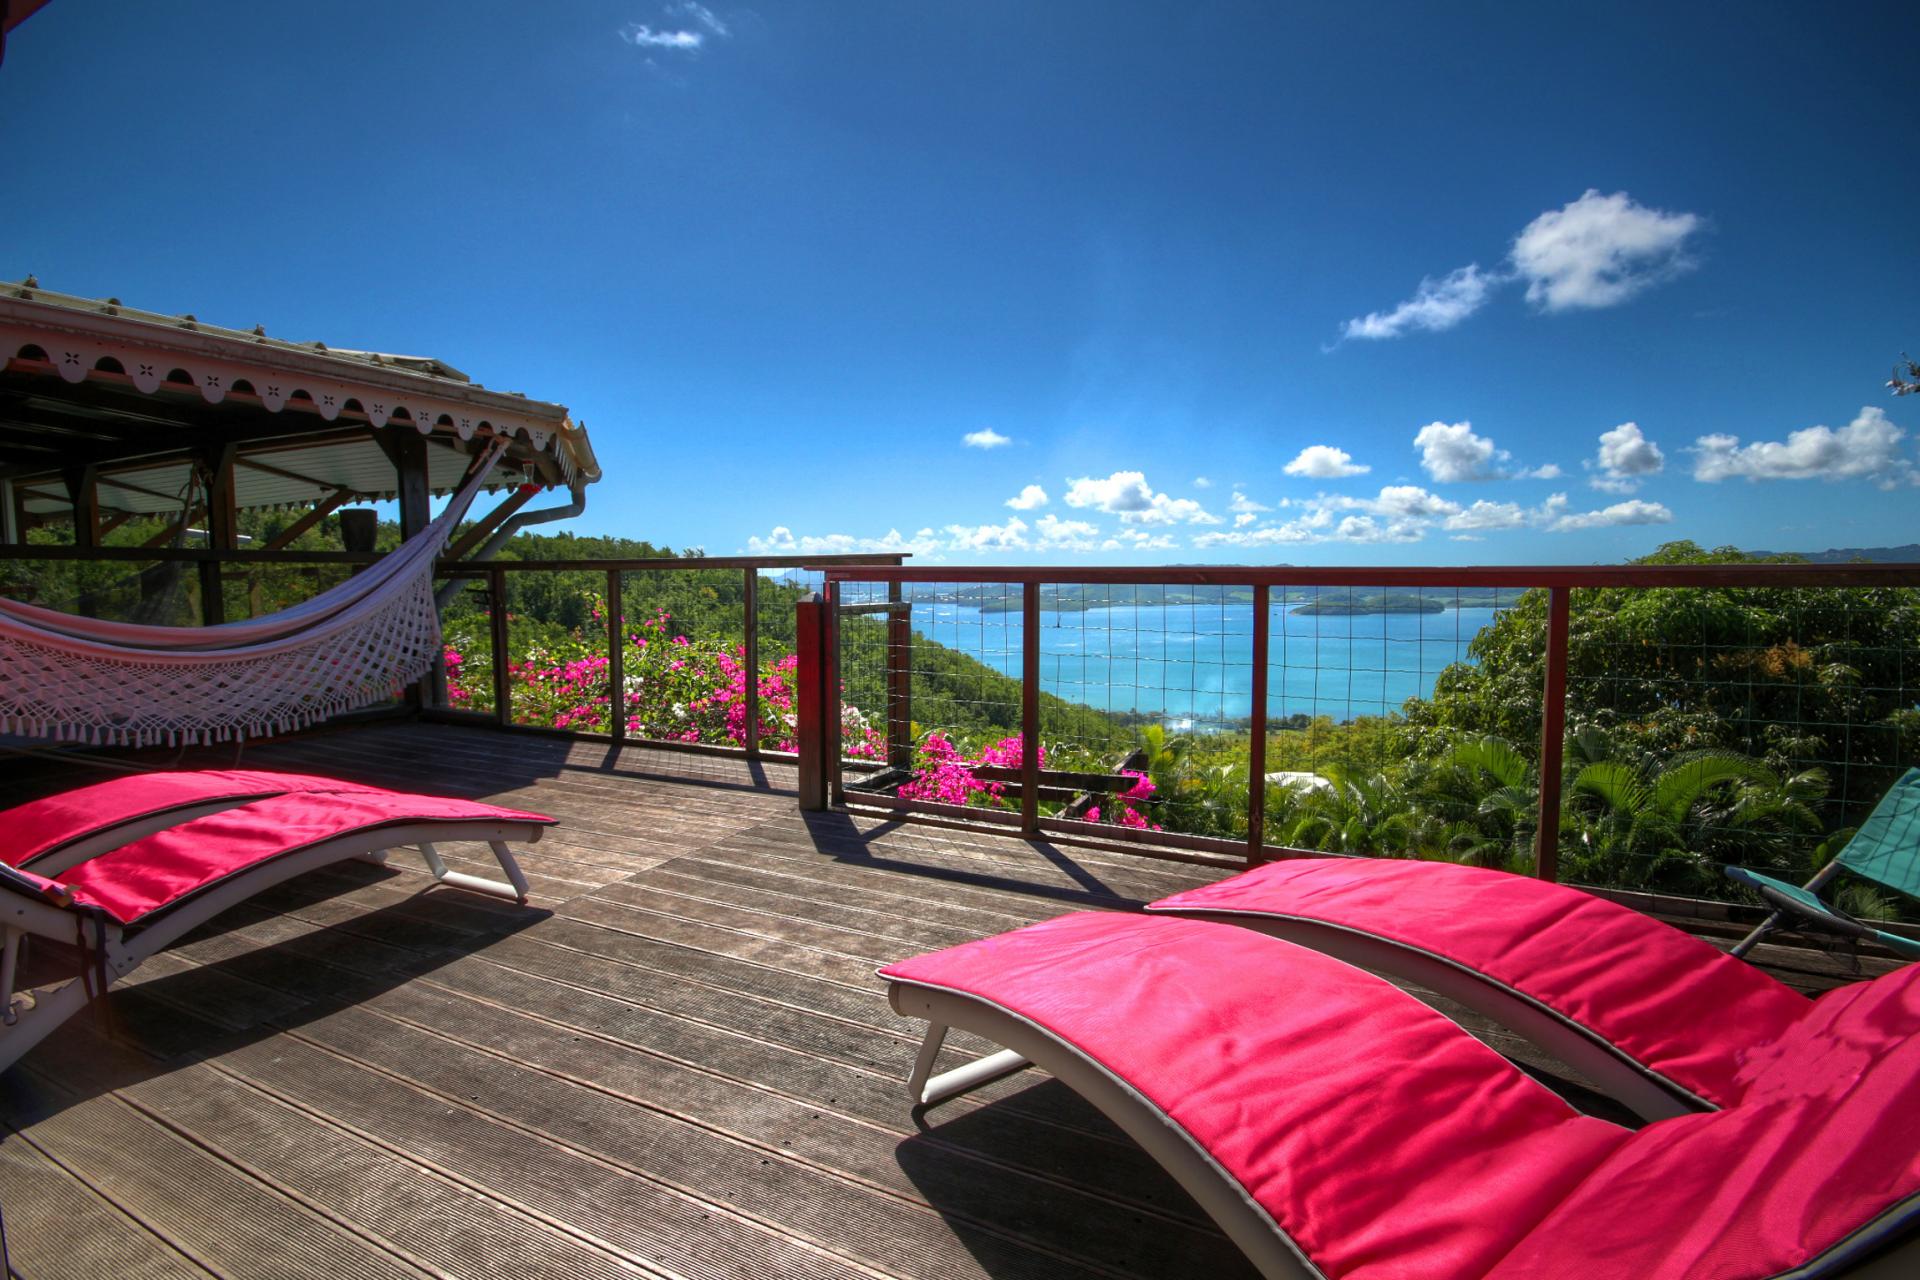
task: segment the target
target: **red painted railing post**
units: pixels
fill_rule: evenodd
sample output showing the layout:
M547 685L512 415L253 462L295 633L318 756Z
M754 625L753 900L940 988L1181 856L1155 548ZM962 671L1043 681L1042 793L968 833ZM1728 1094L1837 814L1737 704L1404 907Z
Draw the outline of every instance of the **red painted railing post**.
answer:
M744 748L749 758L761 755L760 730L761 713L760 696L760 670L758 624L758 592L759 568L751 565L744 569L743 591L744 631L742 660L746 675L745 692L745 731Z
M1248 866L1256 865L1264 860L1264 836L1266 784L1267 713L1270 640L1270 588L1263 583L1253 587L1251 702L1247 853Z
M1567 586L1549 587L1548 635L1545 657L1537 824L1536 873L1540 879L1556 881L1565 725L1570 592Z
M1023 587L1021 772L1022 776L1021 831L1030 838L1038 835L1038 802L1040 767L1040 734L1039 719L1040 653L1039 620L1040 585L1038 581L1028 581Z
M826 645L828 606L817 594L796 604L796 697L799 807L804 811L825 811L828 806L828 717Z
M607 572L606 606L609 649L608 661L610 736L616 744L626 738L626 720L624 678L624 646L627 636L624 620L623 579L619 570L610 568Z

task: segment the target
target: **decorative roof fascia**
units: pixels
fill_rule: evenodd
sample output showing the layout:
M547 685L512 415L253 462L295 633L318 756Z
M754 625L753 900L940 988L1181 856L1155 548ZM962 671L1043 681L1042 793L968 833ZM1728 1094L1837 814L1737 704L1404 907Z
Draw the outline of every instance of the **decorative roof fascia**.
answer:
M572 422L565 407L376 361L379 357L334 355L321 348L201 324L190 317L168 317L89 300L18 286L0 286L0 360L12 358L26 345L41 347L64 382L81 383L107 358L116 360L135 389L150 395L164 386L183 391L181 383L167 381L175 369L184 370L206 403L221 403L237 380L246 380L265 409L278 414L290 401L306 400L323 421L334 421L351 399L375 427L409 422L423 435L444 427L467 441L478 433L523 438L537 451L550 452L569 483L598 481L601 473L584 430Z

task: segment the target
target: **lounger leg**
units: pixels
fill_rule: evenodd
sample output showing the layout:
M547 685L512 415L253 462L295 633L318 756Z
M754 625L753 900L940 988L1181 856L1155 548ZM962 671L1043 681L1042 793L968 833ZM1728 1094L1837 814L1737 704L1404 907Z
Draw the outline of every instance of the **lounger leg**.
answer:
M1028 1059L1013 1050L1003 1050L937 1075L932 1075L932 1068L943 1045L947 1026L933 1021L919 1051L909 1081L909 1092L919 1106L930 1106L972 1090L1031 1065Z
M1757 926L1730 949L1729 954L1737 958L1744 958L1751 949L1785 920L1787 913L1783 910L1775 910L1770 914Z
M14 991L17 975L19 951L23 935L21 930L7 928L4 932L4 950L0 954L0 996L5 1002L4 1010L0 1012L0 1022L10 1027L16 1023L19 1015L14 1005Z
M73 1015L85 1007L87 1002L86 983L77 977L55 991L39 994L33 1006L17 1011L10 1025L0 1026L0 1070L5 1070Z
M529 884L507 845L501 841L488 841L506 877L506 881L493 880L448 869L431 843L422 842L416 845L437 882L463 888L525 904L530 892Z

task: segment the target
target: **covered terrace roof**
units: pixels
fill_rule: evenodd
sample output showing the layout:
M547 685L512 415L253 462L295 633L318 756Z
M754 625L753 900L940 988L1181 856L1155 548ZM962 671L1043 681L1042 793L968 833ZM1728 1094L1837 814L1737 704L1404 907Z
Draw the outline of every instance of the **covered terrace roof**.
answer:
M93 467L101 508L138 515L180 511L196 464L210 447L234 445L233 502L238 509L276 508L342 498L359 501L395 497L396 471L379 433L411 430L427 438L427 487L439 494L456 487L480 441L506 437L513 447L489 479L489 487L591 483L601 475L586 433L561 405L486 388L438 358L339 349L206 324L189 315L169 315L44 290L32 279L0 287L0 479L11 480L20 512L30 517L64 514L70 507L67 469Z

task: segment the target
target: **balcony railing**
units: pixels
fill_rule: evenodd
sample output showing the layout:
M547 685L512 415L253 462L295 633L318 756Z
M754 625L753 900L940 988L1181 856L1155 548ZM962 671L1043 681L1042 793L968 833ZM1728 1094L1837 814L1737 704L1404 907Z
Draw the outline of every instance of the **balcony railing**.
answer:
M390 710L587 739L798 757L803 802L998 823L1022 833L1127 842L1144 854L1257 862L1295 848L1463 857L1556 878L1673 890L1670 850L1684 835L1694 862L1753 860L1796 874L1812 868L1920 748L1920 565L1688 565L1300 568L1292 567L1028 568L904 565L898 555L445 562L447 665ZM286 607L378 558L354 553L0 547L0 591L65 610L184 623L216 610L231 618ZM1687 788L1720 802L1675 816L1658 807ZM1472 774L1451 793L1434 782L1448 769Z
M1457 856L1572 878L1674 890L1676 841L1791 871L1805 870L1918 754L1920 565L1645 565L1451 568L823 566L822 599L800 606L802 805L846 805L1004 824L1030 837L1067 834L1130 842L1144 852L1260 861L1290 847ZM1417 757L1423 786L1447 769L1478 771L1460 801L1366 812ZM828 712L835 689L881 734L886 771L850 776L843 766L842 717Z
M820 583L820 566L898 566L902 555L681 557L640 559L441 561L435 575L448 600L442 609L445 649L439 670L386 709L516 730L760 755L791 751L790 697L795 599ZM168 624L257 616L304 600L379 559L379 553L307 551L221 552L194 548L0 546L0 593L67 612Z

